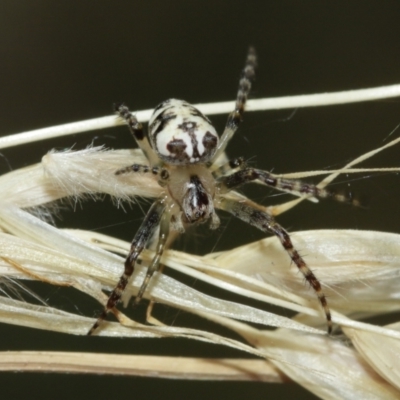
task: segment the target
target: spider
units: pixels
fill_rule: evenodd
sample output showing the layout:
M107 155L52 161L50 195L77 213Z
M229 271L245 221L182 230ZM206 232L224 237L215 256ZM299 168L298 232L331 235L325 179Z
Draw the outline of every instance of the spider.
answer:
M240 201L229 195L231 191L247 183L257 181L272 188L299 196L312 196L322 198L332 197L340 201L349 201L348 198L303 182L279 178L269 172L247 166L243 158L236 158L220 166L215 166L215 160L223 154L229 141L240 125L256 68L257 60L255 50L250 47L240 81L234 110L228 117L225 128L220 138L208 118L197 109L185 101L174 99L165 100L155 108L148 126L148 135L145 135L142 125L123 103L115 105L116 114L125 121L138 145L148 160L149 165L134 164L115 171L116 175L132 173L151 173L157 176L159 185L164 189L162 194L152 205L134 238L124 265L124 272L121 276L117 285L110 295L104 309L88 333L93 334L108 314L118 304L133 273L135 265L141 253L149 243L155 233L159 230L155 254L149 266L143 282L134 301L134 305L139 303L153 274L159 269L162 255L171 232L175 235L183 233L190 226L205 223L212 229L219 228L220 222L216 209L225 211L266 233L272 233L279 239L284 249L315 292L324 311L328 327L328 334L332 329L331 314L320 282L294 247L289 234L263 207L243 196Z

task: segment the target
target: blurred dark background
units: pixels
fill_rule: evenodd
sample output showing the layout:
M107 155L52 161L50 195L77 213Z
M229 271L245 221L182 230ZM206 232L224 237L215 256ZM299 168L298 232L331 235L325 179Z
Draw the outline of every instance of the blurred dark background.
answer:
M0 105L2 112L0 131L3 135L112 114L112 102L124 101L133 109L147 109L170 97L182 98L192 103L234 100L248 45L256 46L259 57L259 68L251 97L259 98L363 88L400 83L400 3L396 1L331 2L257 1L114 1L4 1L0 2ZM340 106L248 113L242 126L228 149L228 155L246 157L259 167L281 173L339 167L360 154L387 143L390 132L400 123L400 99L380 101ZM208 398L250 399L281 398L312 399L316 397L295 385L271 385L260 383L226 383L174 381L120 377L1 373L0 380L2 399L23 398L34 393L39 398L82 399L133 396L138 399L155 397L203 399ZM370 199L367 209L356 209L327 201L316 205L306 202L278 219L289 230L349 228L399 232L398 204L400 178L395 173L375 176L343 177L335 188L365 195ZM226 349L182 340L142 340L75 337L0 324L1 350L38 350L93 351L116 353L230 357L246 356ZM49 149L83 148L92 143L113 148L133 147L133 142L127 128L121 127L1 150L0 173L38 162ZM63 212L57 226L92 229L130 240L144 215L138 207L126 213L106 201ZM202 229L180 240L176 247L201 254L227 249L262 237L253 229L224 216L222 228L212 234ZM81 295L55 287L34 287L52 305L87 315L93 315L99 306ZM395 147L368 162L365 166L399 166L399 148ZM245 193L266 204L282 202L289 198L255 188ZM185 324L187 316L165 309L160 317L167 323ZM220 132L227 116L211 117Z

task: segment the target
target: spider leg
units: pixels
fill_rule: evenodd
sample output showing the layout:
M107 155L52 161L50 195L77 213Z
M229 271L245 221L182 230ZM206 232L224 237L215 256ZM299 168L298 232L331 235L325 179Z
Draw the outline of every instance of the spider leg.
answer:
M248 203L235 201L222 198L221 199L217 207L228 212L245 222L255 227L264 232L268 232L274 234L280 241L283 247L315 292L324 310L328 326L328 333L331 333L332 329L332 322L331 315L326 298L322 290L321 284L314 274L294 247L287 231L275 221L273 217L267 213L255 208Z
M159 236L158 241L156 247L155 255L150 265L147 270L145 278L134 301L133 305L139 304L154 272L158 271L160 267L160 262L169 234L169 227L170 217L169 213L164 213L161 219L160 226Z
M137 172L141 173L146 174L150 172L154 175L160 175L163 170L163 169L157 166L152 168L147 165L141 164L133 164L131 165L126 166L128 167L123 167L115 171L115 175L120 175L129 174L132 172Z
M161 163L160 162L156 154L152 148L147 137L144 133L143 126L137 119L135 115L131 113L126 105L122 103L113 105L118 116L124 120L127 124L131 133L138 145L141 149L149 161L151 166L155 166Z
M116 171L115 170L115 175L120 175L134 172L143 173L147 173L151 171L154 175L158 175L160 171L160 167L156 167L150 168L148 165L138 164L135 164L137 163L124 167L121 168Z
M129 166L121 168L115 171L115 175L121 175L134 172L137 173L147 173L151 171L153 175L157 175L159 178L158 182L162 187L166 186L169 180L169 173L167 169L157 166L152 167L152 168L147 165L139 164L134 164Z
M213 171L212 172L214 179L219 180L220 178L225 177L228 173L232 173L237 171L237 170L242 168L245 167L245 162L243 157L239 157L234 159L233 159L222 165Z
M108 313L118 304L133 272L135 264L139 256L153 235L163 217L166 205L164 199L162 198L155 201L148 212L144 220L136 234L132 242L130 251L126 259L124 272L121 276L117 285L111 293L104 309L94 324L89 331L87 335L92 335L106 317Z
M347 196L343 194L321 188L315 185L296 180L282 178L272 174L270 172L248 167L243 164L244 168L229 175L225 176L220 176L218 179L221 192L222 193L229 191L242 185L251 182L258 181L277 190L285 192L301 197L306 196L310 196L318 198L331 198L337 201L351 204L356 206L360 205L358 200L352 197L351 195Z
M248 95L251 89L251 82L254 77L257 63L257 56L254 48L250 46L248 53L244 70L243 68L242 76L239 82L239 87L235 105L235 109L229 116L223 133L222 134L217 150L214 156L214 160L224 151L229 141L233 136L242 120Z

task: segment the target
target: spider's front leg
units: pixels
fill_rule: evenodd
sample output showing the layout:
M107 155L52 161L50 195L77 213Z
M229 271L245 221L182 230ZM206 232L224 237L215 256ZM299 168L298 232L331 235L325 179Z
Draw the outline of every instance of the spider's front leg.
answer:
M165 212L166 205L164 197L155 201L148 212L144 220L134 238L132 242L130 251L127 257L124 265L125 267L123 275L121 276L117 285L111 293L104 309L88 333L88 335L92 335L106 317L109 312L118 304L134 271L134 267L137 260L158 227L161 221L159 240L155 256L150 266L145 279L138 293L139 300L134 303L138 303L153 273L158 269L159 263L169 231L169 214Z
M331 315L326 298L322 290L321 284L314 274L294 247L287 231L275 221L273 217L267 213L259 210L247 203L222 198L218 204L218 208L226 211L245 222L259 229L264 232L274 234L280 241L283 247L286 251L299 270L303 275L307 281L314 290L324 310L328 326L328 333L331 333L332 329L332 322Z

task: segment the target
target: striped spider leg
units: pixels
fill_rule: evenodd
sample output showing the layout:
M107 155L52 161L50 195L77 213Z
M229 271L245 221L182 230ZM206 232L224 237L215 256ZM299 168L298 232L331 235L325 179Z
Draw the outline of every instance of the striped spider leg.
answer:
M224 193L248 183L254 182L258 182L275 189L284 192L300 197L315 198L325 199L330 198L340 202L348 203L356 206L360 206L359 200L349 195L328 190L299 180L282 178L267 171L262 170L247 166L243 158L241 157L229 161L218 168L217 170L213 171L213 175L219 183L220 193Z
M325 312L328 328L328 333L332 332L332 320L330 310L327 303L326 297L323 292L321 285L319 281L295 248L291 240L289 233L269 214L257 208L257 205L251 202L230 200L231 199L222 199L219 203L218 208L226 211L243 221L266 233L273 233L279 240L291 259L308 282L315 292Z
M222 154L241 122L256 66L256 55L254 49L250 47L240 81L234 110L228 117L225 128L220 138L208 118L197 109L183 100L169 99L159 104L154 110L149 122L147 135L145 135L142 125L124 104L116 105L117 115L125 120L135 140L148 159L149 165L134 164L116 171L116 175L131 173L152 173L158 177L158 182L163 189L162 194L152 205L132 242L131 248L125 262L124 272L115 288L111 293L102 312L88 334L93 334L107 316L118 304L134 271L135 264L143 250L147 247L159 227L159 232L154 255L144 280L134 301L136 305L141 299L152 276L159 268L163 252L175 236L184 232L187 227L208 222L211 230L219 227L220 221L216 212L217 208L230 213L264 232L276 235L287 253L316 293L325 312L329 333L332 325L330 312L319 281L306 264L293 245L289 235L264 208L245 198L239 202L229 199L228 192L248 182L257 181L280 190L301 196L342 198L323 189L297 181L285 180L265 171L247 167L242 158L237 158L222 166L214 165L215 160Z
M111 293L104 309L87 334L92 335L106 317L108 313L118 304L134 271L135 263L162 221L159 236L159 242L155 256L148 270L145 280L139 293L142 295L145 289L143 286L145 282L149 281L151 276L158 267L159 261L162 254L166 238L168 236L169 228L168 221L165 217L165 203L164 199L158 199L152 205L132 242L129 254L125 261L123 275L121 276L117 285Z

